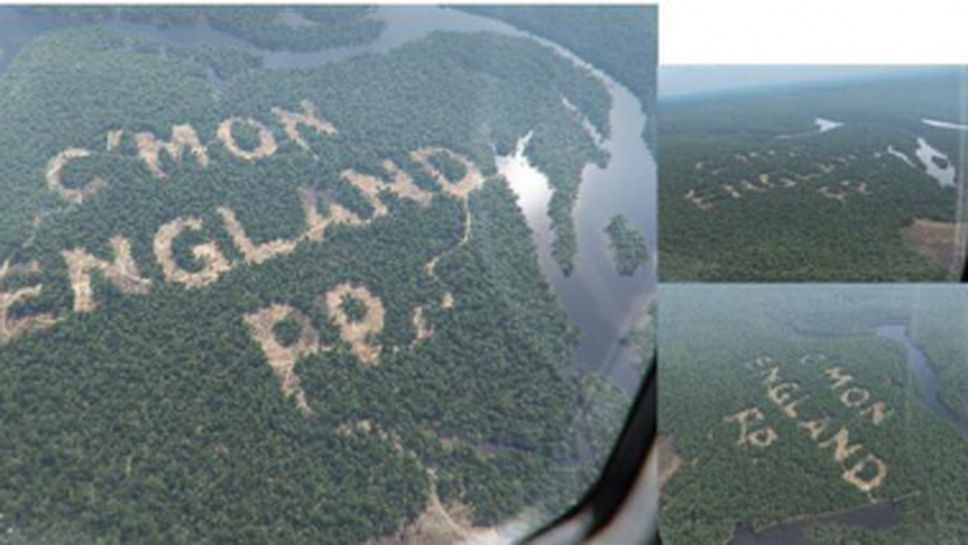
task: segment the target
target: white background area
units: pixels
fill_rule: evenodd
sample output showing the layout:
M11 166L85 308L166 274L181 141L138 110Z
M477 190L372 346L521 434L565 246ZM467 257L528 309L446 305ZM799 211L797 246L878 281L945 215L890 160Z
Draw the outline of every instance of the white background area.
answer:
M659 2L660 64L964 64L968 63L968 0L665 0Z

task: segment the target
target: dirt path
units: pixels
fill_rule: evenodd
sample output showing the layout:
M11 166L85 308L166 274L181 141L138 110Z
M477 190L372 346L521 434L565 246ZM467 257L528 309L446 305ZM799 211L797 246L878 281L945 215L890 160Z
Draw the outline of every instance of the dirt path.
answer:
M416 520L389 536L367 542L368 545L452 545L456 544L471 545L499 544L508 543L508 539L503 539L495 528L474 527L471 521L470 508L457 502L452 502L448 507L444 506L439 497L436 485L436 475L433 468L426 469L429 489L429 496L426 508Z
M425 266L427 272L431 279L436 279L435 272L435 268L440 259L464 246L469 241L472 225L472 216L468 202L466 199L462 201L462 206L464 214L464 227L461 239L457 244L445 250L430 260ZM453 302L453 298L451 295L451 305Z
M664 488L669 479L675 474L682 465L683 461L677 452L671 438L666 436L659 436L656 441L655 449L658 455L658 477L660 489Z

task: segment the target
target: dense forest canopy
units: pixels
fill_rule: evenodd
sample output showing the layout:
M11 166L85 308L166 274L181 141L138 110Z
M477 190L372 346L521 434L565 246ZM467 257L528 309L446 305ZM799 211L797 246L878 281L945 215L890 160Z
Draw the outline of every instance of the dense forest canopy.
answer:
M53 15L76 21L93 22L116 19L128 22L150 24L165 27L206 23L217 29L257 47L272 50L313 51L324 48L343 47L362 44L376 39L385 27L381 20L370 17L372 7L347 5L343 6L223 6L57 6L32 8L35 12Z
M609 246L616 269L621 275L633 275L638 268L646 265L649 260L648 248L644 236L633 227L624 215L614 215L605 230Z
M494 159L530 132L528 157L550 177L559 208L573 207L582 168L605 158L571 107L607 134L609 97L601 82L562 57L528 39L487 34L436 33L389 52L311 68L265 70L252 52L201 46L170 47L94 25L44 34L20 51L0 80L0 389L5 438L0 448L0 505L5 539L32 542L184 543L215 542L356 543L396 533L429 517L452 516L473 533L516 517L533 526L569 506L597 473L629 399L603 377L571 366L577 335L541 273L531 235L507 182L496 174ZM197 18L191 9L105 8L105 17L147 17L176 24ZM343 15L299 7L302 16L322 24L349 25L366 13L349 10ZM262 12L206 11L206 22L258 20Z
M561 45L597 67L630 90L640 101L645 112L653 112L656 99L656 67L658 61L656 43L658 10L652 6L614 6L460 6L458 9L498 19ZM649 123L644 134L648 143L655 144L655 123Z
M964 326L968 291L958 286L844 285L831 284L727 285L668 284L659 291L662 303L660 432L674 448L673 472L664 488L661 521L662 538L672 544L724 543L740 523L762 529L778 523L894 502L901 509L897 521L883 531L840 525L809 527L809 534L820 538L816 543L900 544L959 543L968 539L963 519L968 505L968 483L961 469L968 460L968 438L937 414L923 392L922 375L900 342L878 333L880 326L900 326L925 355L940 384L940 401L958 409L959 419L968 424L964 403L966 378Z
M951 69L915 77L901 76L704 95L663 100L660 112L663 140L660 180L660 252L663 278L671 280L795 281L800 280L937 280L952 277L958 252L955 242L958 175L966 170L965 155L961 142L963 131L930 125L923 119L960 120L964 72ZM930 175L928 154L948 157L947 177Z

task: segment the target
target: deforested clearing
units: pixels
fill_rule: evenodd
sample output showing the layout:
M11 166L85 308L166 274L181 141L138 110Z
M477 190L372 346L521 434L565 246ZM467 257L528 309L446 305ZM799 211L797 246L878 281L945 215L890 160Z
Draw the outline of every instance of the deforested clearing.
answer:
M425 165L424 170L433 177L442 190L451 195L465 200L469 194L479 188L483 180L483 176L476 166L464 157L445 148L433 147L424 147L410 153L411 157ZM429 167L431 157L438 154L445 154L463 165L465 172L464 176L459 180L455 181L448 180L444 175L435 168Z
M431 338L434 329L428 324L424 315L424 311L423 307L419 306L414 309L412 316L412 322L416 335L416 340L419 341L425 340Z
M441 502L437 491L435 471L428 469L429 496L426 508L415 521L403 527L392 535L369 541L367 545L448 545L461 544L466 545L500 543L504 542L495 528L473 527L470 507L453 500L446 506Z
M681 466L683 461L677 452L671 438L667 436L661 436L657 438L654 450L658 457L658 476L660 487L664 489L665 485Z
M129 242L121 236L114 236L110 241L115 257L113 262L108 262L95 257L83 250L73 249L61 253L68 266L69 278L74 294L74 311L79 312L87 312L94 309L93 288L91 281L91 271L96 270L123 292L133 294L144 294L148 292L151 285L150 281L142 277L132 256Z
M164 225L158 230L153 243L154 253L167 281L180 283L191 288L201 287L216 281L220 276L232 268L231 264L218 248L215 242L207 242L193 247L192 252L195 258L203 264L202 269L196 272L190 272L183 269L177 264L173 256L172 245L175 238L185 230L198 230L202 229L203 224L201 219L192 217L180 217Z
M337 133L335 126L331 123L317 116L315 105L311 102L307 100L301 100L300 105L304 111L300 113L291 112L279 107L274 107L270 110L279 120L283 125L286 135L294 142L305 150L310 150L309 145L305 140L299 131L299 125L305 125L315 130L318 134L333 135Z
M319 347L318 334L306 316L287 305L275 304L257 312L247 315L244 319L252 334L261 345L266 358L279 383L285 397L294 396L297 407L305 414L312 414L298 376L294 372L296 361L301 355L317 353ZM302 331L299 337L291 346L284 346L278 342L274 329L275 325L286 319L293 319Z
M46 176L48 188L66 200L76 203L80 203L97 192L107 187L107 183L101 178L95 178L82 188L69 188L64 185L63 170L68 162L74 159L82 159L92 155L89 151L78 148L71 148L60 153L50 160L47 167Z
M903 232L904 242L919 253L931 259L948 270L953 270L960 266L964 250L959 244L959 239L963 238L966 230L966 223L942 222L918 218Z
M244 160L251 162L273 155L277 150L277 144L271 131L265 126L251 118L232 117L222 122L217 129L217 135L230 153ZM244 124L248 125L256 130L259 140L258 146L251 150L244 150L237 143L232 130L236 124Z
M341 283L328 292L324 297L324 304L328 314L338 327L340 331L340 338L351 346L352 352L365 364L374 366L379 364L380 358L381 345L372 340L371 336L382 331L384 324L385 311L381 300L373 295L367 288L349 283ZM359 301L366 307L366 314L358 321L352 320L342 308L343 299L348 296Z
M229 232L235 245L243 255L247 263L253 263L257 264L279 255L291 253L296 248L296 241L278 239L260 244L256 244L248 237L233 210L226 207L220 207L216 210L223 219L226 228Z

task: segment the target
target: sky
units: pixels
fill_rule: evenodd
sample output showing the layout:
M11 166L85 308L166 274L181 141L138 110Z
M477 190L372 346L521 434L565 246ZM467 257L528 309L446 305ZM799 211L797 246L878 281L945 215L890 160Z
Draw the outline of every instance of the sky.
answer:
M875 77L932 71L938 70L939 66L890 66L878 65L856 66L834 65L827 66L815 65L668 65L659 67L659 97L683 96L693 94L756 88L760 87Z

